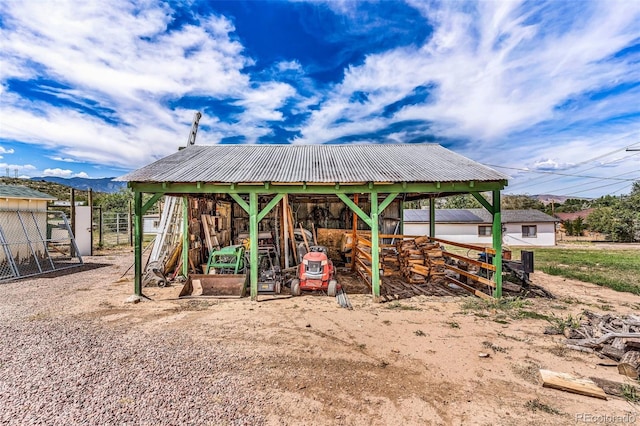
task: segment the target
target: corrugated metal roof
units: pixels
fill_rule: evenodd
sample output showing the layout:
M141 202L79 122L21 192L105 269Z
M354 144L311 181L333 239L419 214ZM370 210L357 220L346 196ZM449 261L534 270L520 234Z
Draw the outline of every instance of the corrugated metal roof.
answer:
M484 223L488 224L492 223L492 215L485 209L436 209L435 214L436 223ZM501 215L502 223L529 223L552 222L559 222L556 218L548 215L541 211L540 210L505 210L501 211ZM429 210L423 209L405 209L403 217L405 222L429 222Z
M53 196L40 192L24 186L12 185L0 185L0 197L5 198L30 199L37 199L56 200L57 198Z
M267 182L288 183L300 182L321 183L400 182L428 182L497 181L507 180L508 176L494 170L435 144L404 144L392 145L354 144L348 145L234 145L190 146L178 152L116 179L120 181L145 182L199 182L240 183Z

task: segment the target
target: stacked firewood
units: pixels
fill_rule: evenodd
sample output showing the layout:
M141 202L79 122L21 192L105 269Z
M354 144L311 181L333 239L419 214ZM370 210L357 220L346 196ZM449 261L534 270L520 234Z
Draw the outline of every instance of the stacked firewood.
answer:
M599 315L589 311L584 311L579 324L572 324L563 330L567 338L565 342L569 348L587 352L594 352L612 359L618 362L618 373L637 379L640 374L640 316L635 315L619 316L609 314Z
M430 243L428 237L419 237L414 239L400 240L396 243L396 248L398 255L398 262L401 273L410 284L423 284L429 280L444 275L444 271L445 263L440 246L436 243Z

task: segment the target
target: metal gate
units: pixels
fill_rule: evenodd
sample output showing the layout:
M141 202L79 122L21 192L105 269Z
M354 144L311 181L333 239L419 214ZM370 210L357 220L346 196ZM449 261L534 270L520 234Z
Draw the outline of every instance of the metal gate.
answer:
M59 270L81 265L83 261L80 256L67 219L63 212L56 211L0 211L0 282Z

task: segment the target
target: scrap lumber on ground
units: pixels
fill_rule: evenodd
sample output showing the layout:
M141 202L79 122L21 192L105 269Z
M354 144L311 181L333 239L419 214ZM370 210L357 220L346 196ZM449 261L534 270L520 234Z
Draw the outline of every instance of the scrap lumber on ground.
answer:
M539 371L544 387L552 388L597 398L607 400L606 392L596 384L591 380L587 379L580 379L565 373L561 373L540 369Z
M640 340L640 316L635 315L619 316L611 314L600 315L589 311L584 311L579 326L558 331L563 332L567 338L565 344L572 349L595 352L619 362L618 369L620 374L636 379L640 376L640 350L637 345Z

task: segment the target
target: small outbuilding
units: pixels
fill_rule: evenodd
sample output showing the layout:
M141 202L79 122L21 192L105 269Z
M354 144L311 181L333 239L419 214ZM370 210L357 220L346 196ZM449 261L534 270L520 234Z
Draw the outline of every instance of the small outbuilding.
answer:
M61 212L48 212L48 202L56 200L53 196L22 186L12 185L0 185L0 261L0 281L25 277L77 265L82 263L66 217Z
M135 293L142 296L142 217L157 200L166 195L183 197L183 247L190 247L189 227L203 215L192 212L220 203L231 206L231 239L237 233L234 222L239 218L248 225L250 261L250 280L251 296L254 300L258 292L258 255L259 233L268 221L287 226L287 219L281 220L270 211L281 203L284 212L289 199L299 198L312 202L321 198L344 204L358 221L364 222L370 231L370 258L366 269L374 298L380 297L380 269L381 229L384 225L385 209L395 201L400 208L408 200L429 199L431 218L435 213L435 198L458 194L471 194L489 211L493 231L492 241L495 251L493 293L498 298L501 294L501 227L500 192L507 184L508 176L435 144L419 144L386 145L359 144L331 145L234 145L190 146L117 179L128 182L135 195ZM184 276L188 274L190 261L189 250L183 250L182 265ZM481 192L491 192L491 203L481 196ZM431 221L429 236L435 235L435 221ZM144 204L143 194L152 194ZM353 225L354 238L358 228ZM211 223L216 229L227 230Z

